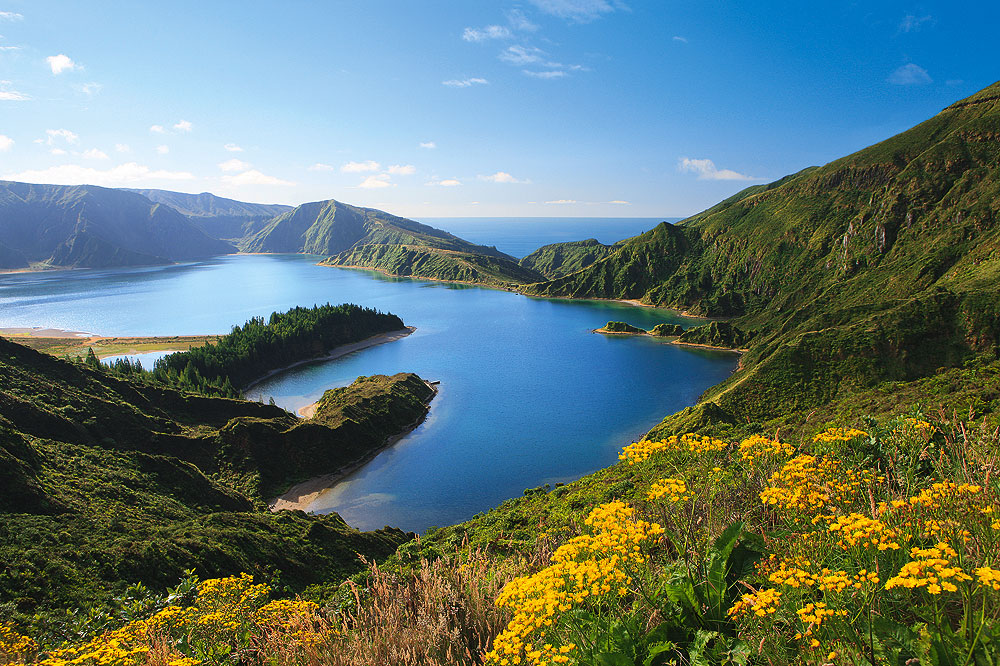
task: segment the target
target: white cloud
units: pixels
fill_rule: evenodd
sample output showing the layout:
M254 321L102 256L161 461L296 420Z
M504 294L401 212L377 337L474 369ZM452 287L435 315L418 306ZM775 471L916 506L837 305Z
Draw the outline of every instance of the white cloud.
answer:
M115 143L115 150L120 153L129 153L131 150L130 145L121 143Z
M531 183L527 180L520 180L514 177L510 173L499 171L491 175L486 176L481 175L477 177L481 180L495 183L524 184Z
M168 145L160 145L156 147L156 151L157 153L162 155L167 154L169 153L170 149Z
M507 14L508 21L512 28L519 31L530 32L537 31L539 26L531 22L520 9L512 9Z
M21 50L21 47L17 46L0 46L0 52L10 52L17 51Z
M244 171L249 170L252 165L246 162L234 158L217 164L221 171L227 172Z
M563 77L567 75L566 71L560 70L538 71L522 70L524 74L535 78L544 79L554 79Z
M678 168L681 172L697 174L698 180L731 180L742 181L761 180L761 179L746 175L727 169L719 170L711 159L692 159L685 157L680 157L678 164Z
M223 176L222 181L238 186L253 185L271 185L294 186L295 183L274 177L268 176L257 170L251 170L232 176Z
M179 132L189 132L194 128L191 122L182 119L177 123L173 125L173 129Z
M599 18L604 14L613 12L617 9L628 9L622 2L615 0L610 1L606 0L530 0L540 11L565 19L581 23L588 22Z
M60 156L67 155L67 151L61 148L53 148L49 151L52 155L56 156Z
M388 167L388 173L396 175L410 175L415 174L416 170L415 166L411 165L392 165Z
M8 84L0 85L0 101L26 101L30 99L30 97L18 91L6 89Z
M71 144L74 144L78 142L78 135L71 131L66 129L50 129L46 131L47 138L45 142L50 146L54 144L57 140L62 139Z
M364 179L357 187L365 189L374 189L394 186L390 181L390 176L387 174L378 174L376 175L371 175Z
M480 29L466 27L463 33L462 39L469 42L480 42L493 39L508 39L512 37L511 31L507 27L496 25L490 25Z
M688 43L688 39L682 36L673 36L671 40L684 43Z
M49 65L53 74L57 75L65 71L70 71L83 68L78 65L70 58L64 54L61 54L53 56L46 57L46 61Z
M514 45L509 47L499 55L500 59L506 62L516 65L523 65L540 63L544 61L546 53L542 50L536 47L527 47L519 45Z
M331 165L323 163L316 163L309 167L308 166L308 170L313 171L333 171L336 169Z
M380 164L378 162L371 160L363 162L348 162L340 167L341 172L348 173L356 173L376 171L380 168Z
M238 145L234 143L228 143L223 146L226 151L233 152L243 152L244 149Z
M0 152L6 152L10 150L14 144L14 140L5 135L0 135Z
M612 200L604 203L610 204L621 205L630 205L632 204L628 201L624 200Z
M419 147L425 149L434 149L437 147L435 142L433 141L426 141L428 142L423 142L419 143Z
M23 19L23 15L18 13L5 11L0 11L0 20L7 20L14 21Z
M163 134L166 132L165 128L161 125L153 124L155 125L150 126L149 131L154 133Z
M475 77L473 78L469 78L458 80L457 79L442 81L442 85L451 87L466 88L476 85L487 85L489 81L483 78Z
M897 85L920 85L932 83L932 79L929 75L926 70L913 63L909 63L898 68L887 78L888 82Z
M146 166L131 162L103 170L70 164L56 166L41 170L31 170L3 175L5 179L24 182L69 185L88 184L113 187L157 180L191 180L195 176L188 172L174 172L162 170L152 170Z
M555 205L574 204L578 202L575 200L563 199L547 201L543 202L548 205Z
M83 93L88 96L92 96L97 93L103 88L102 84L95 82L90 82L73 87L77 90Z
M95 148L82 152L81 156L86 159L90 159L105 160L110 158L105 152Z
M440 186L449 187L460 186L461 182L456 179L445 179L443 180L436 180L425 183L430 186Z
M933 17L929 15L920 17L913 15L906 15L901 22L899 26L899 32L910 32L919 31L924 23L933 22Z

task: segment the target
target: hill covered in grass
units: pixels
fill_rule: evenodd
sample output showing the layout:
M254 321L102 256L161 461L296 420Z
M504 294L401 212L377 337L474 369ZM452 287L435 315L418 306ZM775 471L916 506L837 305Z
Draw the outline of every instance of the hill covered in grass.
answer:
M24 268L30 266L46 268L93 267L113 267L162 264L228 253L235 250L230 244L208 236L170 206L156 203L137 193L86 185L78 186L41 185L0 181L0 268Z
M128 189L144 196L153 201L167 205L184 215L198 228L209 236L234 242L258 232L273 218L292 209L291 206L276 204L260 204L237 201L205 192L198 194L192 194L155 189Z

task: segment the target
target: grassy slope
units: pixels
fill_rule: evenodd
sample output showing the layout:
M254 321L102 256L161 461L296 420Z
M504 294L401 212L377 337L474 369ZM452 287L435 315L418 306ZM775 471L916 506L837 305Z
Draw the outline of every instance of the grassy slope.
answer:
M297 512L268 513L263 505L266 495L317 469L317 461L336 465L363 454L363 446L376 446L421 414L430 389L413 375L363 382L358 389L342 389L315 422L303 422L275 407L250 402L202 397L128 383L81 365L58 360L0 338L0 591L0 605L9 601L18 612L47 614L58 607L102 605L129 583L141 582L159 589L176 582L188 567L211 576L248 571L269 576L280 570L280 583L300 588L319 581L336 580L359 568L358 552L370 558L386 556L409 537L394 528L364 533L347 526L337 515L310 516ZM255 427L271 438L248 444L241 435ZM397 421L385 422L386 411L398 415Z
M579 271L608 256L614 251L617 245L605 245L594 239L587 240L552 244L541 247L519 261L520 265L539 273L547 279L552 279L564 276Z

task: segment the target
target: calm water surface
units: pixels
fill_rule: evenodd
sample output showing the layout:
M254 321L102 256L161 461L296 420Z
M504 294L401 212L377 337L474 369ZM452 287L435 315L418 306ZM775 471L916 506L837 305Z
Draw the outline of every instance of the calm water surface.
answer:
M733 354L677 347L646 338L607 337L589 332L614 318L647 328L661 322L689 323L666 311L607 302L542 300L490 289L385 277L372 272L314 266L316 256L225 256L203 262L165 267L0 275L0 327L40 325L107 335L159 335L227 333L233 324L298 305L352 302L395 313L418 330L407 338L357 352L333 361L300 366L255 387L254 391L291 410L314 402L328 388L347 385L359 375L412 371L442 384L425 423L323 495L309 509L318 512L338 511L350 524L367 529L389 524L416 531L461 521L529 488L575 478L614 462L620 447L641 435L665 415L693 403L701 392L729 375L737 363Z

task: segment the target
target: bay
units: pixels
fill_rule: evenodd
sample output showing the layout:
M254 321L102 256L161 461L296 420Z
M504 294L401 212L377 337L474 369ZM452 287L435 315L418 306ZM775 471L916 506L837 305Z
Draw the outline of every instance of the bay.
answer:
M411 371L442 384L425 423L322 495L308 509L317 512L337 511L351 524L363 529L392 525L420 532L431 526L456 523L535 486L568 481L616 461L618 451L666 415L693 403L702 391L727 377L737 365L734 354L673 346L651 338L608 337L590 332L613 318L646 328L662 322L693 323L669 311L611 302L535 299L499 290L383 276L374 272L315 266L318 257L299 255L242 255L173 266L0 275L0 327L43 326L108 335L183 335L225 333L236 323L299 305L352 302L394 313L418 330L408 337L327 362L299 366L255 387L254 393L293 411L316 400L326 388L347 385L359 375Z

